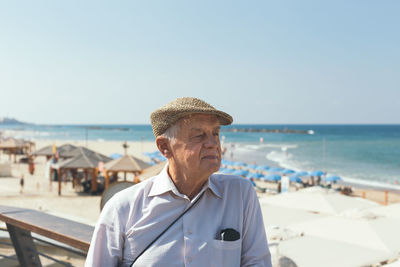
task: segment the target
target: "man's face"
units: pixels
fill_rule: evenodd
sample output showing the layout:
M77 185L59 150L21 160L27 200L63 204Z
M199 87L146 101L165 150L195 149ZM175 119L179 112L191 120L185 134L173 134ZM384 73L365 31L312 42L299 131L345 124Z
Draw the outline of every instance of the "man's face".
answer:
M187 175L202 176L208 176L219 170L221 159L221 150L219 137L220 127L220 123L216 116L203 114L195 114L184 118L179 121L181 127L176 135L175 142L171 145L174 161L177 168Z

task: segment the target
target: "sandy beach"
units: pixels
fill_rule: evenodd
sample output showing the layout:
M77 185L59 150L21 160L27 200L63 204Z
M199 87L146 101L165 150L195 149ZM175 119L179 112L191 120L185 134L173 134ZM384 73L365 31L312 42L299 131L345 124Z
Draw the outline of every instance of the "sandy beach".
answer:
M57 183L52 184L45 177L44 171L45 163L45 157L37 157L35 160L35 171L34 175L29 175L27 164L19 163L12 163L12 177L0 177L0 203L3 205L34 209L90 225L94 225L100 213L100 205L101 195L96 195L84 194L73 189L70 182L63 184L61 197L57 194ZM54 144L58 146L68 143L78 146L87 146L88 148L106 155L117 153L123 154L124 150L121 142L77 141L70 142L36 141L36 150L45 146ZM277 240L275 231L276 223L276 217L280 216L285 217L285 209L280 210L272 221L268 214L271 212L269 204L266 206L264 199L271 199L279 195L274 193L258 193L264 211L265 210L264 218L268 236L272 245ZM385 203L385 192L381 190L365 189L353 187L353 195L344 197L349 199L353 199L357 201L360 199L373 203L372 205L387 207L381 204ZM144 160L148 161L147 157L143 155L143 152L151 152L156 150L156 145L152 142L128 142L128 146L127 153ZM82 266L84 261L83 257L78 257L71 255L54 251L52 255L59 259L69 262L75 266ZM395 192L389 192L387 196L387 200L389 204L400 203L400 195ZM276 184L268 183L261 181L257 181L258 186L270 189L270 192L276 191ZM2 255L13 255L12 249L1 246L0 251ZM25 175L25 184L22 192L20 192L19 179L21 175ZM8 162L8 156L6 155L0 155L0 162ZM281 244L279 253L285 252L284 245ZM10 261L6 261L8 265L3 266L13 266ZM295 187L291 187L290 191L296 191ZM290 223L282 223L280 227ZM128 180L133 179L133 177L128 176ZM273 251L276 247L272 246L271 250ZM336 194L341 195L336 189ZM291 213L296 214L292 209ZM326 190L325 195L329 195ZM4 228L5 224L0 224ZM335 190L331 190L330 194Z

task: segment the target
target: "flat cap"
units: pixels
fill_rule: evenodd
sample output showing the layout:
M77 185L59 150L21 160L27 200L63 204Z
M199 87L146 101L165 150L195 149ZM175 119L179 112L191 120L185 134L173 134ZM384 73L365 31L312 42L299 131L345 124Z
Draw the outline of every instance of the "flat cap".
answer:
M150 117L153 131L155 137L161 135L170 127L176 122L180 119L190 114L198 113L203 114L207 114L216 115L222 125L227 125L231 124L233 120L231 116L223 111L219 111L209 104L204 101L197 98L189 97L184 97L182 98L178 98L159 108L152 112Z

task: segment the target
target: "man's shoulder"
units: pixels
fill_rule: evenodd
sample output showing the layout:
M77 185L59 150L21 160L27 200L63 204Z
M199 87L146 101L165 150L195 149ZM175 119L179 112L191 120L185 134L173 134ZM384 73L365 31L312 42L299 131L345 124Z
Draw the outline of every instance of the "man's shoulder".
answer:
M153 177L147 179L141 182L124 189L115 194L112 198L115 202L118 202L119 204L126 203L130 203L139 197L142 197L147 194L150 190L157 176L153 176Z
M240 176L233 175L219 174L212 174L210 178L211 183L213 183L217 186L227 187L234 186L238 186L241 188L247 188L252 186L251 182L245 178L244 178Z

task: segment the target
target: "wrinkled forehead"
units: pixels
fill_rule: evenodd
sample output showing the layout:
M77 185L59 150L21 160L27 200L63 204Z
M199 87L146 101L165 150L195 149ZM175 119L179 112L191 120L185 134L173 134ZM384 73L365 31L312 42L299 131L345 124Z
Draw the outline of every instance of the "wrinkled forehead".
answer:
M217 116L216 115L204 114L191 114L184 117L177 121L177 123L182 129L184 128L189 129L193 127L200 128L219 128L220 126L220 122Z

